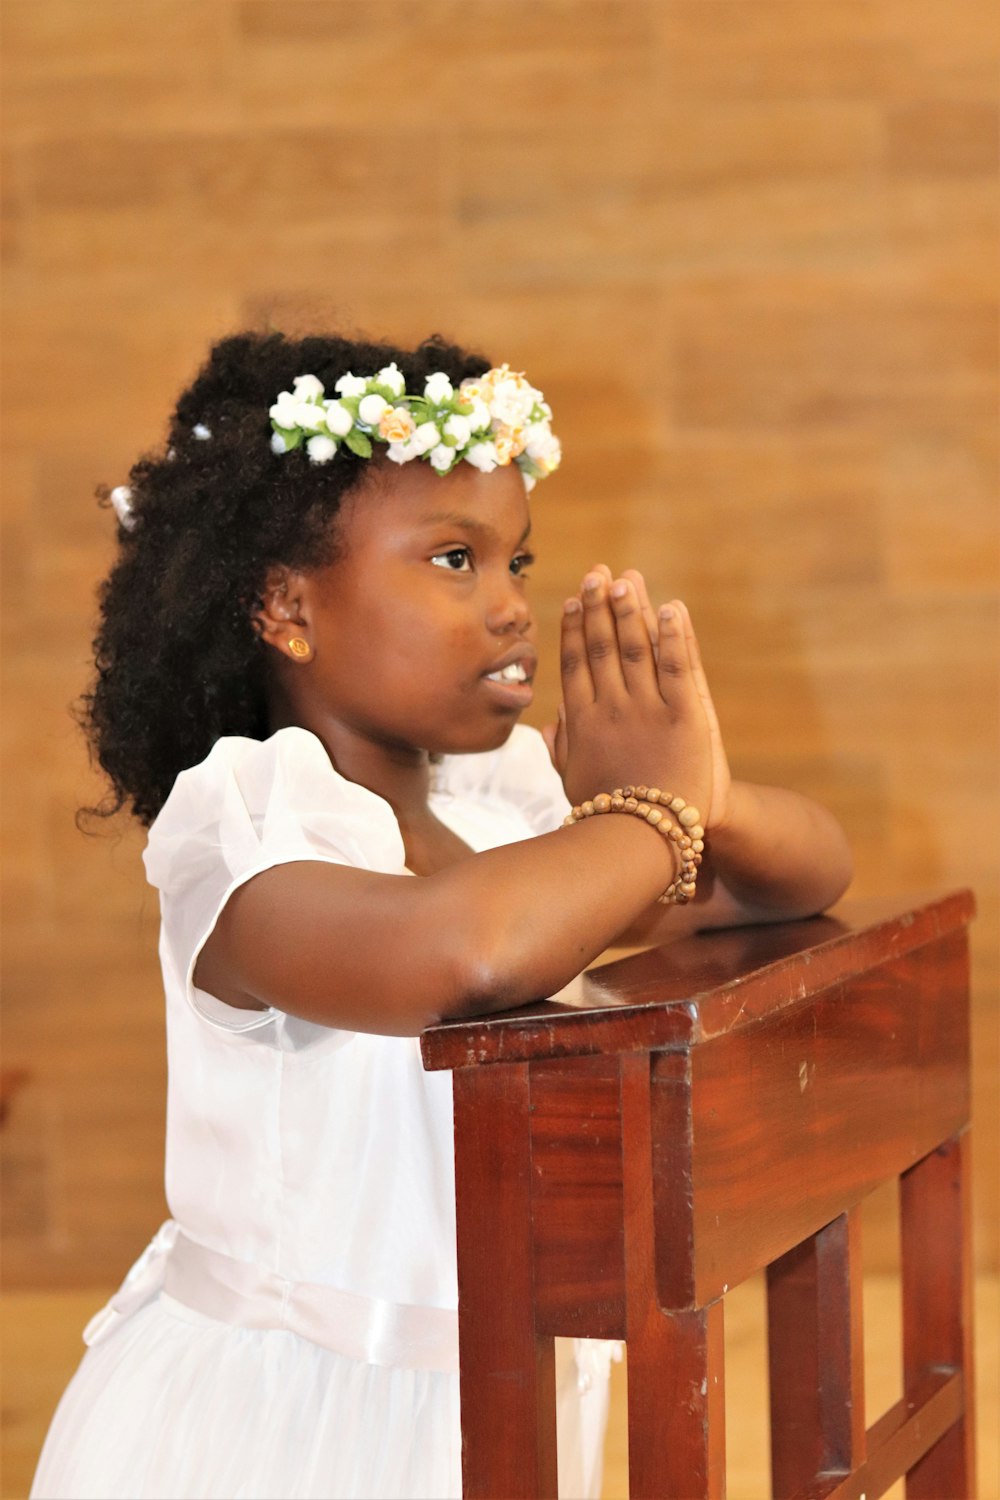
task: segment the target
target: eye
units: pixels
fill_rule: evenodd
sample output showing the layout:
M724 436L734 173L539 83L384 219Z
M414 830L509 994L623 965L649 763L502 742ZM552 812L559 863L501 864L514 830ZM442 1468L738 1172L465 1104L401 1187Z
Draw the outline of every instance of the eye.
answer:
M467 547L458 547L435 555L430 559L433 565L442 567L456 572L469 571L471 567L471 553ZM464 567L462 563L469 563L469 568Z
M534 565L536 560L534 554L530 553L523 553L514 558L510 564L511 572L517 577L527 578L526 569Z

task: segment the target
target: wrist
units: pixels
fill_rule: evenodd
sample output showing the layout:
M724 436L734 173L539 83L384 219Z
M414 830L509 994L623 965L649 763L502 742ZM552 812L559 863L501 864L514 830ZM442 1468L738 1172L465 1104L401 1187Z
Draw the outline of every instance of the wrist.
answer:
M693 898L704 849L704 832L698 809L679 796L643 785L618 787L609 792L601 792L573 807L564 821L564 826L595 817L624 813L646 822L673 847L676 874L670 884L657 899L663 904L685 904Z

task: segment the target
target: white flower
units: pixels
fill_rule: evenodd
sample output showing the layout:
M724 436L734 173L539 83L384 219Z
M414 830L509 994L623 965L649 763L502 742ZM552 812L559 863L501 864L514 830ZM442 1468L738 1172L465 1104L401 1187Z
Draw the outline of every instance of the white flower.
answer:
M489 407L480 397L473 397L471 401L472 413L466 418L472 431L481 431L491 426L491 415Z
M432 466L440 473L448 472L455 458L455 449L442 444L434 448L429 455L429 460Z
M325 412L323 407L309 402L302 401L297 404L293 411L294 420L293 425L297 426L308 432L321 432L325 425Z
M495 385L490 405L491 412L494 419L510 427L522 426L528 419L534 405L534 393L531 387L526 388L513 379L502 379Z
M209 428L200 422L194 426L192 430L192 434L195 439L202 441L209 440L212 434Z
M324 387L322 383L316 376L307 374L296 377L293 383L295 397L300 401L306 401L314 399L322 399L324 395Z
M417 427L410 440L410 445L417 455L422 456L440 443L441 434L437 424L431 421L426 421Z
M377 426L384 411L388 409L389 403L381 396L377 394L371 394L366 396L360 401L358 414L360 421L373 428Z
M425 383L424 397L435 405L442 405L451 400L454 394L454 388L450 379L444 372L435 372L428 377Z
M535 477L522 470L521 471L522 477L526 493L531 493L537 482Z
M311 461L318 464L325 463L334 457L337 451L337 443L328 436L318 435L309 439L306 445L307 452Z
M338 401L331 401L326 404L326 424L329 431L339 437L345 436L352 428L354 420L350 412Z
M379 371L375 378L378 383L390 389L395 396L401 396L405 389L405 380L394 362Z
M465 459L482 472L487 473L492 472L498 465L497 449L494 443L490 441L481 441L472 445L464 455Z
M420 456L414 449L412 441L402 443L395 442L388 445L386 452L390 461L399 464L405 463Z
M284 438L280 433L274 432L271 437L270 444L272 452L276 454L284 454L287 450L287 446Z
M279 426L289 429L296 425L295 414L298 404L297 398L287 391L281 391L276 401L269 409L269 415Z
M136 522L131 503L132 492L129 486L117 486L110 491L110 499L118 519L123 528L127 530L133 530Z
M335 383L335 390L343 397L356 397L363 396L367 389L367 380L349 373L338 379Z
M539 422L528 427L525 432L526 444L525 451L529 457L535 460L544 460L550 457L559 447L559 443L546 422Z
M461 448L468 442L472 434L472 428L468 420L461 415L452 414L443 425L443 436L454 438L457 446Z

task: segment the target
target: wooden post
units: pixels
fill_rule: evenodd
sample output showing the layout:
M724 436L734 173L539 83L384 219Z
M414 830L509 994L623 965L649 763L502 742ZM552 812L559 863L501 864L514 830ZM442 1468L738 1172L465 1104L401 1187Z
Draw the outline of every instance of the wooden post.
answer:
M621 1059L623 1176L624 1180L626 1331L628 1372L629 1500L721 1500L725 1492L725 1431L723 1309L721 1298L704 1308L664 1311L657 1296L653 1194L650 1055L636 1052Z
M767 1270L771 1429L772 1487L775 1500L785 1500L811 1484L822 1472L851 1473L866 1458L862 1321L862 1277L859 1209L853 1208L771 1264Z
M533 1264L528 1067L524 1064L463 1070L455 1076L454 1099L458 1261L461 1268L459 1291L460 1385L464 1500L554 1500L557 1494L554 1341L536 1330Z
M969 1135L965 1131L925 1157L900 1178L904 1372L904 1398L912 1402L930 1371L946 1369L961 1374L963 1387L962 1415L908 1473L906 1491L908 1500L975 1500L973 1325Z

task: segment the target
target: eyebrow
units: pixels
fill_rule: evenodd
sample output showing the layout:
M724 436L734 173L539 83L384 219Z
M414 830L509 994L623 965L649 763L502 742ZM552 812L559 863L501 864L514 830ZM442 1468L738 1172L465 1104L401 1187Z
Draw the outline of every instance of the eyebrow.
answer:
M439 524L452 525L496 542L500 540L497 532L492 526L478 519L451 512L438 512L421 517L421 522L426 525ZM520 547L528 538L531 531L530 519L516 545Z

